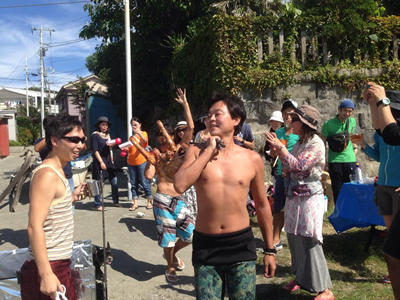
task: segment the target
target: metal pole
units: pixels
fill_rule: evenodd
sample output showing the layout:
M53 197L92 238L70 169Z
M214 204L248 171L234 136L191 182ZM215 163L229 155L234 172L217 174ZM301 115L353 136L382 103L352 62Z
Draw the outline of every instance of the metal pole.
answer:
M125 40L126 62L126 90L127 96L126 100L127 110L127 140L132 134L132 129L130 125L130 121L132 117L132 92L131 69L131 52L130 29L130 9L129 0L124 0L125 10Z
M104 183L103 172L104 171L100 170L100 188L101 192L102 212L102 225L103 245L103 256L104 268L103 266L104 271L103 278L103 298L104 300L108 300L108 287L107 266L106 245L105 220L105 214L104 197L104 193L103 188L104 190Z
M40 30L40 66L41 86L41 128L42 128L41 132L43 139L45 135L43 123L44 117L44 57L43 38L42 32L43 30L41 25Z
M29 116L29 105L28 88L28 71L27 56L26 57L26 64L25 68L26 74L26 114L28 118Z

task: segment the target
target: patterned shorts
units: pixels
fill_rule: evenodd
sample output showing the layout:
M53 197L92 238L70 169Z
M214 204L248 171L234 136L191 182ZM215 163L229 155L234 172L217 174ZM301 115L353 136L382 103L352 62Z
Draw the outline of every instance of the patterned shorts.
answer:
M244 261L239 263L215 266L209 265L194 265L195 275L195 279L196 299L213 299L217 300L224 299L225 283L226 283L228 289L229 299L235 299L240 300L244 299L248 300L255 299L256 293L256 270L254 261Z
M154 198L153 205L153 209L158 237L158 244L163 248L176 246L175 245L177 235L182 240L186 242L190 242L192 241L194 226L190 212L181 197L175 197L165 194L157 193Z

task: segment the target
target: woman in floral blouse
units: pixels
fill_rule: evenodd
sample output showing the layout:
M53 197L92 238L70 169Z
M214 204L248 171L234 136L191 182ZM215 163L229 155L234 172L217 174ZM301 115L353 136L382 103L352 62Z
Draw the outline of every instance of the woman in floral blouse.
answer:
M292 270L296 278L285 287L289 290L294 291L300 288L317 293L316 300L333 300L334 296L330 289L332 285L322 246L323 239L322 232L324 209L324 201L323 188L320 181L325 162L325 147L324 143L317 133L317 127L320 120L320 112L315 108L308 105L301 105L292 115L292 122L293 132L301 137L290 154L286 148L276 137L275 133L265 133L272 149L276 151L282 162L283 172L289 175L289 183L286 194L285 219L285 228L292 258Z

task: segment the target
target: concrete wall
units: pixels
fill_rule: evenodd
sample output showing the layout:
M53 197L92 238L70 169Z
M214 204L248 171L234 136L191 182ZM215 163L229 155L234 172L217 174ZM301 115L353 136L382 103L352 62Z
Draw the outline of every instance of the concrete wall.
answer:
M247 114L247 122L251 125L255 139L256 150L259 151L264 146L265 140L263 132L269 129L267 123L271 113L275 110L280 110L283 99L291 98L299 103L299 105L308 104L317 108L321 114L321 124L336 115L338 106L341 100L348 98L352 100L355 104L355 109L353 115L361 131L364 135L367 142L371 144L373 140L374 129L372 128L369 107L361 98L361 91L350 93L340 88L332 88L314 83L310 82L306 82L283 88L278 88L274 90L268 89L261 96L254 93L242 93L242 97L245 102ZM357 160L360 164L362 169L367 176L372 177L377 176L379 164L371 160L363 153L360 150L357 154Z

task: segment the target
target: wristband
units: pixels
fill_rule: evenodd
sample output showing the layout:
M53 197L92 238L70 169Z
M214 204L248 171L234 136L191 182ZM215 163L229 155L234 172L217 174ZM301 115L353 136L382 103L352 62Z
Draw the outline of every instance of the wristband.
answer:
M264 248L264 252L263 250L264 255L267 255L276 256L277 252L278 251L274 248Z

